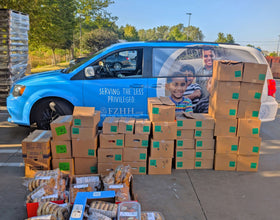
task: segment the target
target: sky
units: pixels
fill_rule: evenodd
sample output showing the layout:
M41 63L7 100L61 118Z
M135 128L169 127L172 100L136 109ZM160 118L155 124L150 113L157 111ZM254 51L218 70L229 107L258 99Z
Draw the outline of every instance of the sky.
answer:
M215 41L219 32L226 34L231 34L234 38L235 42L241 45L251 44L257 47L261 47L262 50L267 50L272 52L277 50L280 32L280 0L272 0L268 1L260 0L215 0L211 1L207 0L114 0L114 3L109 6L106 10L113 16L119 17L116 23L119 27L128 24L136 27L137 30L142 29L149 29L163 25L172 26L181 23L188 27L190 17L190 25L197 27L201 30L204 36L204 41ZM185 13L192 13L190 16Z

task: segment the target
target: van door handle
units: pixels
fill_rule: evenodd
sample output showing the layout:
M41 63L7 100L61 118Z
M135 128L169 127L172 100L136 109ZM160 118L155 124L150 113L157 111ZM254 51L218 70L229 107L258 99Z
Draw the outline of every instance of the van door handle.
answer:
M150 87L155 88L161 88L162 86L162 84L160 83L158 84L152 84L152 86Z
M130 88L143 88L145 86L142 84L134 84L130 85Z

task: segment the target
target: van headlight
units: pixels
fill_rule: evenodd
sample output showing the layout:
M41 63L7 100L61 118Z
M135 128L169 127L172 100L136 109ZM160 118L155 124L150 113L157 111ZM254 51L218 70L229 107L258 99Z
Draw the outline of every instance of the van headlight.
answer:
M26 87L23 85L15 85L13 90L12 95L15 97L22 96L23 93Z

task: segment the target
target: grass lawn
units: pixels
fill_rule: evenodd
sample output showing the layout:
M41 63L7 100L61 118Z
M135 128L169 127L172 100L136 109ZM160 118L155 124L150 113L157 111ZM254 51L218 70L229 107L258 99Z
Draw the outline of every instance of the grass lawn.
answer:
M69 62L65 63L67 62L62 62L64 63L58 63L56 66L50 65L40 67L34 68L31 69L31 73L35 73L48 71L60 69L63 69L69 66Z

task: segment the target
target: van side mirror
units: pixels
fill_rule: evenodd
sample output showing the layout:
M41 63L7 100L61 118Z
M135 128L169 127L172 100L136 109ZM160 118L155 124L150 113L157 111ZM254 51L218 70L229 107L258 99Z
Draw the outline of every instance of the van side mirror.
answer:
M85 69L85 76L87 77L91 77L95 76L95 71L93 67L91 66L87 67Z

